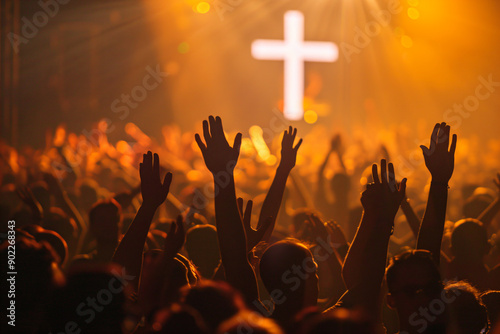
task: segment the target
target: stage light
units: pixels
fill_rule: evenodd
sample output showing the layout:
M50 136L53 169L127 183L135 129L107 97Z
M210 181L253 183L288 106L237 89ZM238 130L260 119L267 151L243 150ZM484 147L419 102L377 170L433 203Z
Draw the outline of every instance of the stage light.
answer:
M197 12L203 14L207 13L210 9L210 4L206 2L201 2L197 4L196 8Z
M408 17L414 20L418 19L420 17L420 13L419 12L416 8L410 7L407 11Z
M418 6L419 2L418 0L409 0L407 1L410 6L414 6L414 7Z
M250 127L249 132L252 142L257 151L258 155L263 161L267 161L270 157L270 151L263 137L263 132L262 128L256 125Z
M304 114L304 118L305 122L309 124L313 124L317 122L318 117L316 112L312 110L307 110Z

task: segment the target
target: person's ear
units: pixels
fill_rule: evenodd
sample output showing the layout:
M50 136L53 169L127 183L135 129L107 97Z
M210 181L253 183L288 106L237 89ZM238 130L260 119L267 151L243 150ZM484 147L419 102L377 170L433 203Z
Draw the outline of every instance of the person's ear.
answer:
M396 303L394 298L389 292L386 296L386 301L389 308L393 310L396 309Z

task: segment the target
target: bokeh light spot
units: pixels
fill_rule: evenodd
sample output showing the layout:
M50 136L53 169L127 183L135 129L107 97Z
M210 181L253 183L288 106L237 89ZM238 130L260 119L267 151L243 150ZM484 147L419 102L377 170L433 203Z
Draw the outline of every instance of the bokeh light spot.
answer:
M408 17L414 20L418 19L420 16L420 15L419 11L415 8L410 7L407 11Z
M210 4L206 2L201 2L197 4L196 8L197 12L203 14L207 13L210 9Z
M407 35L403 35L401 38L401 43L403 47L407 48L411 48L413 46L413 42L411 38Z
M183 42L179 44L178 48L178 52L182 54L184 54L188 52L189 50L189 44L187 42Z
M313 124L317 121L318 117L316 112L312 110L307 110L304 114L304 120L309 124Z

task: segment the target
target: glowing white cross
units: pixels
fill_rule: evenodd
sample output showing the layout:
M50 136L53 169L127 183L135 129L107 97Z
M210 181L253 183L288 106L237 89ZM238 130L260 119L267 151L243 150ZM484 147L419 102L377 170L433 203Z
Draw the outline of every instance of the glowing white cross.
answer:
M304 71L304 61L333 62L338 59L338 48L334 43L326 42L304 42L303 38L304 24L304 17L302 13L298 11L287 11L284 16L284 41L278 40L255 40L252 44L251 52L253 57L257 59L268 60L284 60L284 117L291 120L299 120L303 117Z

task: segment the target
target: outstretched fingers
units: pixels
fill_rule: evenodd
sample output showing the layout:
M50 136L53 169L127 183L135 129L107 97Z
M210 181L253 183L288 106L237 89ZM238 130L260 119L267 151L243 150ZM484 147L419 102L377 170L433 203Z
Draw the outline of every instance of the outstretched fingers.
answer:
M205 120L202 122L203 126L203 134L205 141L206 144L209 145L209 141L210 143L212 137L209 128L209 124L207 120Z
M233 149L237 155L239 155L241 144L242 138L242 134L238 132L234 140L233 145Z
M376 184L380 184L380 180L378 174L378 168L377 164L373 164L372 167L372 174L373 182Z
M381 162L381 178L382 184L386 184L388 183L387 174L387 163L385 159L382 159Z
M243 220L246 226L247 225L249 228L251 225L251 216L253 205L253 201L251 200L250 199L247 203L243 217Z
M169 190L172 180L172 174L173 173L169 172L165 175L164 180L162 186L164 192L168 194Z
M205 144L201 139L199 135L200 134L195 134L195 139L202 153L204 153L205 152L207 148Z
M298 150L301 145L303 141L302 137L298 142L296 146L294 148L295 151L299 151Z
M450 149L450 153L454 158L455 150L456 152L457 141L458 137L457 139L457 134L453 134L452 141Z

